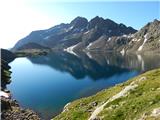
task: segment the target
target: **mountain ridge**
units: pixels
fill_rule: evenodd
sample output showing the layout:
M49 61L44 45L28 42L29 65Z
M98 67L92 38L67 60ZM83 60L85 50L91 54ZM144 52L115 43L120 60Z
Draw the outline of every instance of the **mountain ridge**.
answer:
M130 30L129 33L132 32L132 33L136 32L136 30L130 27L126 27L126 26L122 24L118 24L113 21L109 19L104 19L100 17L96 16L96 17L92 19L89 22L86 18L82 17L77 17L69 23L67 24L61 23L63 24L57 25L55 26L45 30L32 31L29 35L18 41L12 50L15 51L21 46L30 42L34 42L40 44L40 45L52 48L56 46L57 45L62 47L63 46L68 47L77 43L84 41L84 44L88 44L88 42L92 41L91 39L95 40L99 38L101 35L106 34L109 36L112 35L112 36L115 35L117 36L121 34L128 34L128 31L125 30L128 29ZM113 29L114 32L112 33L110 29Z
M160 52L159 47L160 49L160 41L159 43L160 35L159 37L160 31L160 21L155 19L153 22L150 22L143 27L138 31L131 27L130 26L128 27L122 23L119 24L109 19L105 19L101 17L97 16L92 19L89 22L86 18L78 16L69 23L65 24L63 23L50 28L45 30L40 30L31 32L29 35L17 42L15 46L12 49L12 51L17 51L19 47L23 46L29 43L36 43L42 46L58 50L63 50L68 52L72 54L77 52L78 51L88 51L92 50L105 51L117 51L123 54L130 52L142 53L147 51L148 52L153 51Z

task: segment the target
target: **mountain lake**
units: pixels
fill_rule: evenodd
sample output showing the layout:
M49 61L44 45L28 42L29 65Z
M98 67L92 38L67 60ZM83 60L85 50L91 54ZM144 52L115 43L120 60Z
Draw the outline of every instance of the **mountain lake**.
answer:
M10 63L12 73L11 78L12 82L6 87L12 92L12 97L16 99L22 107L31 109L37 112L42 118L47 119L51 119L62 111L64 106L68 103L80 98L89 96L94 94L101 90L115 85L123 82L146 71L156 68L160 67L160 55L125 55L112 53L98 52L90 52L86 53L72 54L65 52L60 52L56 53L52 52L45 56L29 57L25 57L17 58Z

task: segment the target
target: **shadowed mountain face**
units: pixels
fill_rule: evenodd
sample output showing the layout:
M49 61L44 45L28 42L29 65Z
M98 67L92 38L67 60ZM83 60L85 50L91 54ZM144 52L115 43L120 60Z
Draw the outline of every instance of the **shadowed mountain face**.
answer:
M28 48L28 50L33 48L36 49L50 49L47 47L45 47L35 43L28 43L24 45L23 45L17 49L20 50L27 50Z
M67 24L61 23L63 24L61 24L45 30L40 30L31 32L29 35L17 42L13 49L11 50L15 51L22 47L23 46L29 43L36 43L41 45L47 47L51 48L64 49L71 46L75 45L79 43L83 44L86 46L91 42L95 41L96 40L103 35L106 35L107 37L116 36L121 36L121 35L134 33L137 31L131 27L128 27L123 24L119 24L109 19L104 19L100 17L96 16L96 17L92 19L89 22L86 18L80 17L75 18L71 23ZM81 51L82 48L83 47L79 47Z
M14 55L11 51L4 49L0 49L1 57L0 58L9 63L10 62L14 60L15 58L15 53Z
M126 72L134 69L139 71L142 72L155 68L159 67L160 65L159 58L160 60L160 55L137 55L133 54L122 56L124 55L112 53L96 52L91 52L86 54L82 52L75 54L77 55L70 54L66 52L59 52L57 53L51 53L46 56L42 56L33 58L28 58L30 61L36 64L42 64L47 65L53 68L62 72L67 72L69 73L77 79L81 79L87 76L91 77L93 80L97 80L102 78L106 78L111 76L116 73L121 73L126 71Z

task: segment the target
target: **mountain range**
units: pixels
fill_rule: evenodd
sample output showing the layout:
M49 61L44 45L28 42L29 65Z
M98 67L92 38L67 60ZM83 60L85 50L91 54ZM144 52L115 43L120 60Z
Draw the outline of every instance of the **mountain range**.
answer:
M155 19L153 22L148 23L138 31L131 27L127 27L127 26L121 23L119 24L109 19L105 19L101 17L96 16L96 17L92 19L89 22L87 19L83 17L77 17L68 24L64 24L64 23L55 26L45 30L40 30L31 32L29 35L18 41L12 49L12 51L16 52L16 51L28 49L42 49L47 48L55 50L62 50L74 54L79 51L110 51L119 52L122 54L133 52L139 53L146 52L160 52L160 21Z

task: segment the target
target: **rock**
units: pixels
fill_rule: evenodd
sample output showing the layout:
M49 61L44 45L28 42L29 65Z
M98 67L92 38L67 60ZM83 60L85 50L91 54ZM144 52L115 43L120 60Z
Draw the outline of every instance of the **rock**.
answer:
M84 103L80 103L80 106L84 106L85 104Z
M146 80L146 77L142 77L138 80L141 81Z
M93 119L91 120L99 120L101 119L97 116Z
M160 108L157 108L153 110L151 116L157 117L160 116Z
M67 103L64 107L62 112L68 111L68 106L72 103Z
M90 113L94 111L90 109L86 111L89 112L90 112Z
M95 101L89 104L94 107L98 105L99 104Z
M154 101L150 101L149 104L150 105L154 104Z
M155 88L151 88L151 91L155 91L156 89Z

